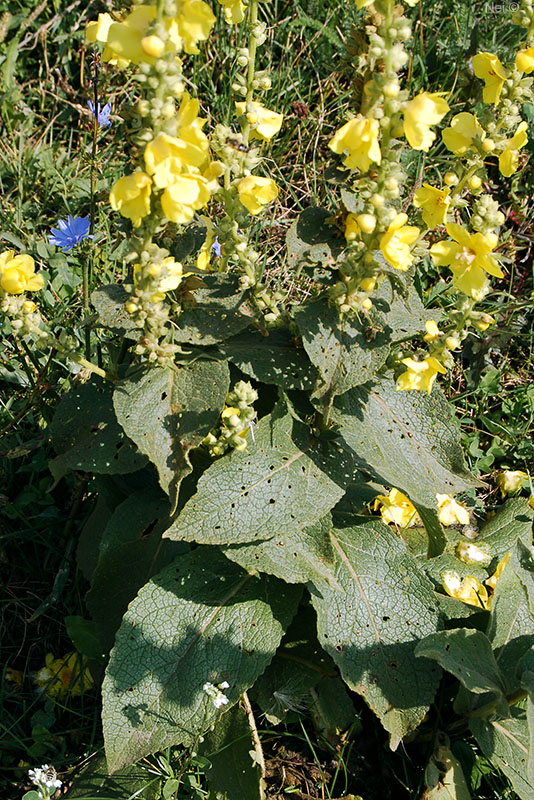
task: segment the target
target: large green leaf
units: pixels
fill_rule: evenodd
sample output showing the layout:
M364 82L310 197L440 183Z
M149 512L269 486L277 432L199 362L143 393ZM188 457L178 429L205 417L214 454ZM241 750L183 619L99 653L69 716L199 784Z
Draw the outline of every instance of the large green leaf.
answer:
M165 747L180 743L191 745L219 718L220 713L203 689L205 682L219 683L225 680L231 685L226 693L231 704L235 703L243 691L247 690L270 662L296 609L300 593L296 587L286 586L274 578L249 574L228 560L215 548L200 548L177 559L143 587L126 612L112 651L103 686L103 728L109 767L113 771Z
M429 509L435 508L437 492L454 495L471 487L482 485L466 469L460 444L459 427L450 405L436 388L430 396L421 392L396 391L392 378L382 378L370 385L357 387L335 399L332 418L339 426L342 437L356 455L356 466L379 482L401 489L415 503Z
M353 387L369 381L386 360L389 350L386 333L378 332L373 340L366 339L366 325L356 316L341 316L337 307L330 304L327 298L321 298L316 301L297 307L293 311L293 317L299 329L305 349L311 362L318 370L320 376L313 395L320 400L329 398L335 395L342 394Z
M229 387L229 372L227 363L209 360L196 362L179 368L154 368L125 380L115 391L113 400L118 420L128 435L157 468L161 487L169 495L172 508L176 507L179 483L191 470L188 454L189 450L199 445L203 438L218 421Z
M437 661L443 669L456 676L467 690L477 694L493 692L499 695L504 694L505 690L504 679L495 659L490 642L484 632L474 629L459 628L451 630L445 630L427 636L416 646L415 653L417 657L423 657Z
M329 534L332 525L331 516L329 514L300 531L282 529L270 539L254 543L246 543L223 548L225 555L246 569L266 572L284 580L289 583L307 583L308 581L323 578L336 587L334 568L334 557Z
M283 531L285 535L311 524L326 514L342 496L353 475L352 460L334 440L314 438L307 427L292 417L281 401L271 415L261 419L255 430L255 440L244 453L235 451L212 465L199 480L197 493L189 500L165 535L174 539L182 539L209 544L234 544L268 539Z
M440 669L424 663L415 657L415 648L420 639L440 628L440 616L431 583L395 535L381 521L355 517L352 527L336 528L331 533L332 545L336 552L336 579L344 591L333 589L328 583L315 581L311 599L318 615L319 641L338 665L346 683L363 697L389 733L393 750L405 734L416 728L424 717L433 698L439 681Z
M317 372L311 363L302 346L298 347L287 329L281 328L264 332L254 329L233 337L218 346L218 350L245 373L262 382L276 384L287 390L291 389L312 390L317 380Z
M531 647L523 656L520 661L518 668L521 682L521 687L528 692L527 705L527 721L529 732L529 753L527 765L527 777L529 782L534 785L534 647Z
M54 449L59 455L49 464L54 477L59 478L70 469L100 473L128 473L139 469L146 464L147 458L136 448L118 423L114 413L112 399L113 385L94 378L85 383L79 383L66 395L60 400L48 431Z
M238 704L221 716L213 727L205 734L198 750L199 754L207 758L211 765L205 772L212 789L225 794L225 800L263 800L264 795L261 789L262 776L260 766L252 760L253 745L250 728L244 711Z
M303 210L296 221L292 224L286 236L289 267L294 268L303 263L314 264L320 263L330 267L334 267L337 259L344 247L344 242L340 233L333 224L327 224L333 219L330 211L316 207L310 207Z
M441 315L439 311L425 309L413 284L413 277L404 280L404 274L397 279L398 285L394 288L392 281L388 279L382 281L373 297L373 309L371 313L371 319L381 326L391 342L403 340L425 332L425 322L429 320L438 320Z
M505 677L508 692L516 691L520 684L519 678L516 674L517 665L534 644L534 562L527 547L518 541L506 566L496 585L492 603L492 609L487 633L495 652L496 659Z
M121 332L131 332L137 329L137 334L133 335L136 336L140 335L140 331L130 315L125 308L125 304L128 300L130 296L123 286L115 284L98 287L91 295L91 301L95 307L98 313L100 323L111 330L117 330Z
M480 531L478 539L489 544L498 561L514 548L518 539L528 546L532 540L532 525L534 518L534 512L524 498L513 498L508 500L496 511L495 515L485 522Z
M192 303L184 308L173 331L173 341L205 346L215 344L235 335L252 323L252 311L245 303L243 290L239 284L239 277L235 275L209 273L202 276L203 286L195 291Z
M488 721L479 719L471 719L470 728L484 755L504 773L510 780L514 790L522 800L534 800L534 786L528 778L527 767L529 752L529 731L525 711L515 707L511 710L512 718Z

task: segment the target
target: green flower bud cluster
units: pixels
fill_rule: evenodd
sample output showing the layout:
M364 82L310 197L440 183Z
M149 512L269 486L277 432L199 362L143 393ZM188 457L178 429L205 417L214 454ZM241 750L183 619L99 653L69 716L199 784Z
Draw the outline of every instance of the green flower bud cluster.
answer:
M211 457L217 457L232 449L242 451L247 448L247 436L249 432L254 438L253 429L256 412L252 406L258 399L257 391L253 388L249 382L239 381L227 396L225 407L221 414L221 423L218 429L211 431L201 443L209 450Z
M43 321L40 313L35 303L27 298L25 295L14 295L6 294L0 300L0 311L8 317L12 333L20 338L29 337L37 341L49 337L49 332L42 327Z
M499 209L498 203L489 194L482 194L475 202L471 219L471 224L473 228L485 234L496 230L504 223L505 219L504 214Z

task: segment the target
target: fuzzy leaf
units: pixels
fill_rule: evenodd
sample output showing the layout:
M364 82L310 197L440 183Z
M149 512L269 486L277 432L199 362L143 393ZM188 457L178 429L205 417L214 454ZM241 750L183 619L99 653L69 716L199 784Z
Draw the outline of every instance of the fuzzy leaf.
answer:
M413 279L403 280L404 276L399 278L400 286L394 289L392 283L388 278L382 281L373 297L373 307L370 318L383 327L389 341L394 342L400 341L426 332L425 322L429 320L437 321L441 315L439 311L425 309L413 284Z
M126 310L124 306L130 296L123 286L112 284L113 285L102 286L91 293L91 300L98 314L99 322L106 327L112 330L117 330L122 332L135 330L138 327Z
M529 731L525 711L518 708L511 708L511 718L488 721L480 719L471 719L470 728L484 755L510 779L514 790L522 800L534 800L534 785L527 776L527 768L529 752Z
M240 287L238 276L214 273L202 275L203 286L195 291L193 303L182 311L173 330L173 337L175 342L206 346L218 343L233 336L252 324L251 310L245 304L243 291Z
M229 372L227 362L199 361L177 369L167 368L155 368L126 380L115 390L113 400L118 420L130 437L157 468L161 487L170 497L172 509L176 506L179 483L191 470L188 451L197 446L218 420L229 388Z
M296 587L285 586L275 579L250 575L228 560L215 548L197 548L194 552L179 557L143 587L126 612L112 651L103 686L103 728L109 767L113 771L167 746L182 743L190 747L221 715L203 689L205 682L219 683L226 679L231 687L225 692L231 704L236 703L241 693L249 688L270 662L297 607L300 593Z
M334 267L337 258L343 249L344 241L334 225L327 224L327 220L332 220L332 213L317 207L310 207L303 210L296 221L291 226L286 237L289 267L293 268L302 262L314 264L321 263L327 266Z
M356 317L341 317L337 308L331 305L326 297L298 307L293 310L293 316L302 337L304 347L310 360L317 369L320 377L313 396L319 399L328 398L334 395L342 394L353 387L369 381L386 360L389 350L385 333L380 331L373 340L366 340L366 326Z
M525 545L530 544L532 539L532 525L534 518L534 512L524 498L513 498L508 500L498 509L493 517L485 522L480 531L478 539L488 543L499 560L514 548L519 538Z
M424 717L433 698L439 681L440 670L437 666L429 667L415 657L415 647L421 638L438 630L440 626L440 616L431 583L398 539L381 521L355 517L352 527L336 528L331 533L332 545L336 552L336 579L344 591L334 590L325 582L314 581L311 600L317 612L319 641L339 666L343 678L352 690L358 692L377 715L390 735L392 749L396 748L404 735L417 727Z
M485 634L481 631L473 629L458 628L439 632L426 637L416 646L415 653L417 657L423 657L437 661L443 669L456 676L467 690L477 694L493 692L499 695L504 693L505 689L503 677L494 657L490 642Z
M345 486L353 475L352 460L335 441L318 439L312 436L308 428L288 414L284 403L280 403L270 416L262 418L255 429L255 440L244 453L235 451L212 465L199 479L197 492L186 504L164 536L207 544L235 544L269 539L282 531L287 535L315 522L327 513L343 495Z
M394 382L389 378L383 378L370 385L357 387L335 399L332 416L345 442L355 454L357 467L377 481L400 489L415 503L426 508L436 508L436 493L453 495L480 484L466 469L460 444L459 427L449 404L440 392L435 390L430 396L420 392L396 391Z
M147 463L146 456L139 452L117 421L113 408L112 397L113 386L98 379L92 379L84 383L77 384L60 401L48 430L51 442L58 455L49 465L53 474L59 480L69 469L100 473L128 473L139 469Z

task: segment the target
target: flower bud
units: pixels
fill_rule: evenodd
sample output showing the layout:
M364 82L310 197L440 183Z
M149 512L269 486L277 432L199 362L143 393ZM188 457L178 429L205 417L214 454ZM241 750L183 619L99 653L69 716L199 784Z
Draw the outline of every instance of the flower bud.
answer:
M366 298L361 302L361 306L363 310L369 311L373 306L373 304L370 298Z
M376 226L377 221L375 216L370 214L360 214L355 218L362 232L369 234L373 232Z
M457 185L459 180L458 176L454 173L453 172L450 172L446 173L443 180L444 180L445 185L449 186L449 187Z
M368 277L361 280L360 285L361 289L366 292L370 292L374 290L376 283L376 278L372 277Z
M480 177L476 175L474 175L469 179L468 183L471 190L475 191L479 190L482 185L482 181Z
M494 150L495 148L495 142L490 138L486 138L482 143L482 148L484 152L488 153Z

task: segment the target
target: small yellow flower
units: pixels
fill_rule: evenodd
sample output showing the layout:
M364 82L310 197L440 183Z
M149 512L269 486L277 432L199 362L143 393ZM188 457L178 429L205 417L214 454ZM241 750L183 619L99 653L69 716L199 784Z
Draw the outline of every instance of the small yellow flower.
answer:
M450 188L448 187L443 190L438 189L427 184L423 184L415 193L413 200L413 205L417 208L421 208L423 220L430 229L444 224L445 219L450 202Z
M499 562L495 571L493 575L488 578L485 583L490 589L494 590L498 581L502 574L510 558L511 553L507 553Z
M425 328L427 332L424 336L424 341L429 342L435 341L438 338L444 334L439 328L437 324L434 320L427 320L425 323Z
M384 257L389 264L399 270L405 271L409 268L413 261L413 257L410 250L410 246L416 241L419 236L420 231L417 227L405 225L409 217L404 213L399 213L396 217L390 224L387 230L380 239L380 248Z
M507 73L497 56L489 52L481 52L473 57L473 67L476 76L484 80L485 84L483 91L483 98L484 102L494 104L498 103L503 86L507 77Z
M397 489L393 487L387 496L379 495L376 497L373 505L374 510L380 509L380 514L383 521L387 524L394 524L402 528L411 527L415 525L421 524L421 520L409 498Z
M175 261L173 257L167 257L159 264L152 264L148 267L148 271L151 277L158 279L157 291L151 296L151 301L155 303L163 301L166 292L176 289L182 281L183 275L183 268L181 263ZM135 264L133 272L134 282L136 286L138 285L142 274L142 269L140 264Z
M243 21L244 17L245 4L240 0L217 0L224 8L225 21L229 24L237 24Z
M12 251L8 250L0 253L0 288L4 291L10 294L21 294L26 291L38 291L44 286L44 280L41 274L35 274L35 263L33 258L27 254L14 255Z
M152 180L146 173L138 171L121 178L113 185L109 197L110 203L113 209L119 211L122 216L130 219L135 227L139 227L143 218L150 213L150 201Z
M446 225L447 232L454 241L441 241L434 244L430 249L430 254L436 266L448 266L453 273L453 282L455 286L468 296L478 299L485 293L487 283L485 272L497 277L503 277L503 273L495 257L491 253L499 241L494 233L485 234L479 233L471 234L459 225L451 223Z
M141 42L145 37L151 22L155 19L156 11L154 6L141 5L134 8L125 18L122 22L112 22L108 29L105 41L106 47L102 57L103 61L112 62L119 60L118 67L130 63L139 64L143 63L154 64L156 59L144 50ZM103 36L105 27L101 26L101 32Z
M517 171L519 162L519 149L529 142L527 133L528 125L525 120L519 124L513 137L509 140L505 140L504 145L504 149L499 156L499 168L502 175L508 178Z
M278 195L278 188L276 184L272 179L251 175L240 180L237 186L240 201L252 215L256 215L262 211L265 206L274 200Z
M47 654L44 667L37 672L35 679L37 684L47 695L61 699L67 695L80 695L92 687L94 682L87 666L87 658L74 651L54 660L53 654Z
M211 29L216 19L209 5L201 0L181 0L179 7L179 12L176 18L179 36L182 38L183 42L184 51L189 54L197 54L200 52L197 46L198 42L207 40L209 36Z
M345 155L344 165L350 169L358 169L364 172L368 171L371 163L381 164L381 153L378 139L379 131L379 122L359 116L349 121L339 129L329 143L329 147L334 153Z
M528 474L520 470L513 471L511 470L505 470L497 475L496 480L497 486L499 487L503 500L506 496L517 494L523 487L528 480Z
M217 237L214 226L210 219L207 217L201 217L202 222L206 228L206 236L198 254L196 262L196 268L203 271L210 270L210 259L213 246Z
M486 133L478 121L476 115L465 112L463 112L453 117L449 126L442 131L442 138L445 145L455 155L464 155L468 149L472 148L476 138L482 142L485 139Z
M165 44L157 35L150 35L141 39L141 47L146 54L155 58L159 58L165 51Z
M191 167L196 170L202 167L207 160L207 153L195 145L182 139L170 136L166 133L160 132L146 147L144 153L145 168L148 175L150 175L158 188L166 188L176 181L179 175L189 171Z
M283 115L266 108L259 103L252 103L252 109L247 114L247 118L251 126L251 138L265 141L270 140L273 136L279 132L283 121ZM247 105L246 102L236 102L236 108L239 115L245 114Z
M516 55L515 60L515 64L518 71L523 72L529 74L534 70L534 48L529 48L520 50Z
M457 544L455 552L457 557L465 563L470 564L478 564L482 566L486 566L491 562L492 558L489 545L483 541L479 546L471 542L460 541Z
M161 207L166 218L175 223L184 224L192 220L196 211L206 206L210 198L210 193L205 180L202 175L187 174L180 176L170 185L166 188L161 197Z
M402 359L402 363L407 366L407 371L403 373L397 378L396 385L396 389L408 391L412 390L421 391L426 391L430 394L438 372L445 375L446 370L438 360L432 356L427 356L423 361L416 361L411 358Z
M484 585L474 576L466 576L461 580L459 574L452 570L447 570L442 573L441 578L443 587L449 596L453 597L467 604L484 609L489 609L488 593Z
M457 502L452 496L445 494L437 494L438 510L438 516L441 523L446 526L450 526L456 524L465 525L469 525L470 521L470 516L468 511L464 505Z
M357 220L357 215L353 213L349 213L345 220L345 230L344 232L346 241L348 242L353 241L361 236L361 230Z
M449 110L449 105L443 98L443 93L434 93L422 92L406 104L403 111L404 119L404 134L412 149L428 151L436 136L434 132L430 130L431 126L438 124Z

